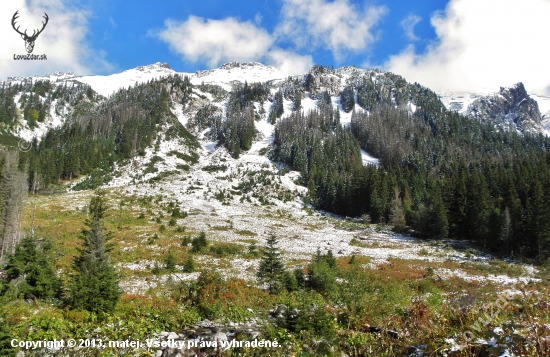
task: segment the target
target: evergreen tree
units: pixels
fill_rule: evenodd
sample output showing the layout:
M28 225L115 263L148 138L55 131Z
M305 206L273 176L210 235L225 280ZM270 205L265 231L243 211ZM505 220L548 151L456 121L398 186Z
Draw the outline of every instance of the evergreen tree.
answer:
M86 228L82 229L81 237L83 242L82 247L78 249L79 255L74 259L73 266L76 273L71 278L69 297L69 303L72 308L88 310L97 314L108 313L113 311L121 295L121 290L119 286L119 277L110 260L109 254L112 249L112 245L108 243L112 235L104 227L102 221L108 208L104 191L98 191L90 201L89 208L89 218L85 221Z
M511 218L508 207L506 207L502 218L502 222L500 232L500 241L502 245L503 250L505 254L510 254L510 239L512 235L512 225Z
M49 245L43 245L39 247L38 242L33 237L26 237L17 246L14 254L9 257L6 269L8 280L13 281L19 281L13 285L16 289L15 295L22 295L26 298L49 299L60 295L61 282L57 275L48 258Z
M399 192L396 187L394 190L394 196L392 200L391 206L391 210L389 223L393 226L394 231L399 232L404 232L406 224L405 216L405 212L401 198L399 196Z
M11 341L13 338L13 333L10 329L9 325L7 321L5 321L5 316L4 312L0 309L0 356L15 356L15 349L11 346Z
M170 249L167 257L165 261L165 265L166 269L170 272L174 272L176 269L176 261L174 255L173 255L171 250Z
M275 294L279 292L282 286L282 283L284 271L284 265L281 259L281 254L276 246L278 241L275 235L270 235L267 240L267 247L263 249L258 272L257 271L257 276L260 282L268 285L268 289L271 294Z
M208 242L206 238L206 234L203 230L197 237L193 238L191 242L192 248L192 252L196 253L201 251L207 247L208 246Z
M344 88L340 94L340 103L341 105L343 110L347 113L351 111L354 107L355 103L354 95L354 91L353 87L349 86L348 86Z
M195 271L195 265L194 260L192 255L189 255L189 256L183 268L183 271L187 273L190 273Z
M293 111L298 111L302 109L301 100L301 92L296 92L293 99Z

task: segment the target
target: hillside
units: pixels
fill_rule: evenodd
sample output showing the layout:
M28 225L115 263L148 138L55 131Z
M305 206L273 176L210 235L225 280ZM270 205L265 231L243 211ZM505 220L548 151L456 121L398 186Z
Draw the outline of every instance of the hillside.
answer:
M521 99L509 97L476 98L466 108L478 108L483 118L474 118L431 90L392 73L348 67L336 68L315 66L305 75L291 76L265 64L232 62L212 70L180 74L161 62L108 76L80 76L58 73L42 77L10 78L0 89L0 123L12 146L21 148L2 151L2 241L5 278L0 278L1 312L0 352L14 354L4 335L28 340L83 338L142 341L141 347L109 348L103 352L118 355L197 356L201 353L187 348L154 348L144 341L189 341L198 336L206 341L261 338L281 341L282 349L232 348L221 355L432 355L465 356L486 353L534 354L548 350L548 268L544 264L550 253L550 156L550 140L539 133L543 120L544 98L530 99L524 88L521 94L530 104L523 112ZM101 223L112 233L110 258L120 275L121 298L114 310L105 316L71 308L66 302L83 228L90 221L96 189L103 189L109 208ZM56 297L44 297L8 257L20 236L31 237L64 286ZM274 235L284 268L274 283L257 274ZM500 130L498 112L518 125L517 130ZM526 116L539 111L538 126L525 126ZM521 109L512 119L508 99ZM90 356L98 351L87 347L78 352ZM71 350L60 348L51 353L64 356ZM214 355L221 351L206 349L201 352Z

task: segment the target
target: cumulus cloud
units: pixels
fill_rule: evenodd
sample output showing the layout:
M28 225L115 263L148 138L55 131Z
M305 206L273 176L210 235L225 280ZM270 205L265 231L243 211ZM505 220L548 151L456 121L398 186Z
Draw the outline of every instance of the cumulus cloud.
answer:
M276 47L274 36L252 22L242 21L232 18L228 18L220 20L206 19L194 16L190 16L186 21L180 22L169 20L165 20L165 28L160 31L150 31L149 34L159 38L168 44L173 51L181 55L184 60L194 62L203 62L211 67L215 67L223 63L233 61L245 62L250 61L264 61L290 74L297 74L306 72L312 66L313 62L311 55L302 55ZM256 23L261 22L261 15L256 14Z
M356 53L366 50L376 39L374 28L387 11L385 6L366 6L360 8L346 0L283 0L280 20L272 34L261 27L262 14L256 14L254 21L240 21L231 17L223 19L207 19L195 16L189 16L186 21L166 20L162 29L149 31L149 35L156 37L168 44L171 50L180 55L183 60L198 63L204 63L210 67L215 67L225 62L234 61L244 62L249 61L264 61L291 74L305 73L314 62L310 53L317 48L322 47L331 51L337 60L341 60L350 52ZM280 45L289 43L295 45L298 52L288 48L282 49Z
M484 93L496 91L500 86L507 86L522 81L529 92L550 95L550 77L548 73L548 60L550 56L550 22L548 18L550 11L550 0L501 0L497 2L490 0L450 0L444 12L436 13L430 20L436 32L437 41L428 46L424 53L418 53L412 44L401 53L390 57L384 67L407 78L440 91L475 91Z
M311 55L300 55L293 52L276 48L269 51L266 55L266 59L267 63L287 73L292 74L303 74L307 72L313 65L313 60Z
M85 37L88 30L88 18L91 14L85 10L68 6L61 0L36 0L32 1L18 0L2 1L0 5L0 80L5 80L7 76L21 76L41 74L45 74L55 71L74 72L78 74L85 74L111 70L112 66L106 61L104 52L91 50L85 43ZM28 29L27 33L32 34L32 29L41 29L44 13L48 13L49 21L46 27L36 40L33 54L47 54L47 61L22 61L13 59L14 54L26 54L24 42L20 35L15 32L11 25L12 15L19 10L19 16L17 23L21 31Z
M374 28L388 11L384 6L365 6L361 8L353 4L348 0L337 0L330 2L326 0L283 0L283 6L281 12L281 21L277 27L276 33L278 38L291 41L300 48L322 47L331 51L337 61L341 61L347 53L364 51L371 44L375 41L377 36L374 32Z
M221 20L206 19L194 16L190 16L186 21L180 22L172 20L166 20L164 29L159 32L149 32L167 43L173 51L179 54L186 60L193 62L206 62L209 66L214 67L224 62L235 61L252 61L260 59L267 53L273 42L271 35L251 22L240 22L232 17Z
M412 14L410 14L400 22L400 26L404 29L406 37L411 41L416 41L420 39L414 34L414 29L417 24L422 20L419 16Z

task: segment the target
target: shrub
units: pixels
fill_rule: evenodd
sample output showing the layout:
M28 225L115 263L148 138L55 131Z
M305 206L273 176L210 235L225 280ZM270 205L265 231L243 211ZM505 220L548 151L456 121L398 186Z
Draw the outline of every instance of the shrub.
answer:
M283 285L287 291L291 292L294 291L299 290L300 286L298 285L298 281L296 276L293 272L287 271L285 271L282 276L282 281Z
M151 272L155 275L159 275L161 270L158 264L158 262L155 262L155 266L152 268Z
M237 244L227 243L218 243L210 247L210 252L218 257L224 257L230 255L235 255L241 253L242 249L242 246Z
M183 268L183 271L187 273L190 273L195 271L195 267L194 260L192 255L189 255L189 256Z
M317 291L321 293L327 293L336 289L336 275L334 269L330 267L326 261L322 260L317 262L312 263L308 266L309 274L308 286L312 289Z
M181 233L185 232L186 228L185 226L178 226L177 228L176 226L175 232L180 233Z
M205 232L203 230L197 237L193 238L191 242L192 246L192 252L196 252L194 253L200 252L205 249L208 245L208 241L207 241Z
M167 270L171 272L174 272L176 269L176 261L174 256L172 253L172 251L169 251L168 255L165 260L165 265Z

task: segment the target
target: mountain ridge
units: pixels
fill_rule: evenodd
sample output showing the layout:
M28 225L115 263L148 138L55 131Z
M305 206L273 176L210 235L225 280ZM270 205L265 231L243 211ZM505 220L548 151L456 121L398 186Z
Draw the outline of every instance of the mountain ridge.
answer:
M108 75L76 75L70 71L66 73L59 71L47 74L23 77L8 77L2 85L29 80L36 81L45 80L56 83L62 82L66 83L75 82L90 85L94 91L106 97L123 88L171 75L188 76L193 84L197 85L205 83L219 85L226 90L231 90L234 83L283 81L288 78L301 78L307 90L309 87L308 77L316 72L316 66L312 67L308 72L301 75L290 75L272 66L265 65L259 62L245 62L241 63L234 61L222 64L217 68L197 71L193 73L174 71L168 63L157 62L152 64L140 66ZM550 135L550 98L533 94L529 94L521 82L514 86L502 87L500 91L485 95L471 92L444 92L437 94L447 109L482 120L491 119L496 126L507 127L511 121L515 123L519 131L528 130ZM482 106L481 101L487 103L495 100L504 91L508 92L516 86L521 84L523 95L535 102L541 108L532 108L529 115L521 114L502 108L503 103L496 105ZM356 73L369 74L375 79L378 73L388 73L373 69L363 69L352 66L346 66L333 69L334 76L332 80L326 75L324 85L331 95L337 96L345 83L350 85L349 81Z

